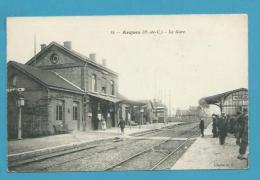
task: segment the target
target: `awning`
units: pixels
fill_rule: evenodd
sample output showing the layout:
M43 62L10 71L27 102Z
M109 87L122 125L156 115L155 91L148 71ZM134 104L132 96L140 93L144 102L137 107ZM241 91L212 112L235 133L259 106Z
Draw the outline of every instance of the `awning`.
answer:
M89 95L103 100L109 101L115 103L119 102L121 100L115 97L104 94L97 94L89 92L90 93L86 93Z
M235 90L229 91L219 94L213 95L214 96L205 97L201 98L200 101L202 100L206 102L208 104L213 104L220 103L222 98L224 98L233 93L241 91L247 91L247 89L245 88L242 88L238 89Z
M124 99L125 100L120 100L120 104L121 103L137 106L143 106L147 104L147 103L142 102L138 101L136 101Z

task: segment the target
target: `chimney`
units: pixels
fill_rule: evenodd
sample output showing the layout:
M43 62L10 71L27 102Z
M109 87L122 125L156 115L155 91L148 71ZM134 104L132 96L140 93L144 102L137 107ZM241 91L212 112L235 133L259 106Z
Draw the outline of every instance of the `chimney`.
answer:
M67 49L71 50L71 41L64 41L63 43L65 48L67 48Z
M102 65L106 67L107 63L106 65L106 59L102 59Z
M96 62L96 54L94 53L90 53L89 56L90 60L94 62Z
M47 45L43 43L43 44L40 45L42 51Z

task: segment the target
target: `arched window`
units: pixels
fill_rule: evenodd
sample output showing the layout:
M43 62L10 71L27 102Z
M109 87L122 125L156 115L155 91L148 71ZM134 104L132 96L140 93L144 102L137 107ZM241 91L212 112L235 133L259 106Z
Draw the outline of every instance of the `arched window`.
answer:
M97 90L96 80L96 76L94 73L91 77L91 88L92 92L96 92Z

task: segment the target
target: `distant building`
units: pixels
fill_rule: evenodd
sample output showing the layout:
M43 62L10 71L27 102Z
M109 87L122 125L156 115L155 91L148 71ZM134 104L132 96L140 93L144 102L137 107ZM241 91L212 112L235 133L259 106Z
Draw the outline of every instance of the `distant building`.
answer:
M101 65L96 62L95 54L90 54L89 57L82 55L72 49L71 42L67 41L63 45L53 42L47 46L44 44L41 45L41 51L33 57L25 64L12 61L8 62L8 73L7 77L8 97L8 138L17 138L17 130L18 126L17 121L17 101L19 96L23 96L25 100L25 105L22 110L22 133L23 137L30 137L48 135L66 131L81 130L95 130L100 128L100 120L106 121L107 127L115 127L118 120L118 108L116 104L119 101L118 96L118 74L106 67L105 59ZM18 88L25 88L25 92L19 93L15 90Z
M119 117L127 121L127 124L130 124L130 121L136 124L137 125L141 125L145 124L152 123L154 118L153 110L154 110L152 101L150 100L135 100L137 101L130 100L123 96L119 94L120 102L118 102L119 110Z
M154 121L162 123L168 122L167 121L168 115L167 117L168 111L167 107L163 104L162 103L162 102L154 100L153 102L154 110Z

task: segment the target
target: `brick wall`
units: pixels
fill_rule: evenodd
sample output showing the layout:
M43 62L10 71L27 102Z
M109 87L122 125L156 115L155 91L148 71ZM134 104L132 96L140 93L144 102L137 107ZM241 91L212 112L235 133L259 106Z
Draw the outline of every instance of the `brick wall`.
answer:
M103 73L99 70L91 66L88 66L87 69L88 81L87 84L88 90L91 91L92 89L92 84L91 77L94 73L96 75L97 81L97 92L100 93L102 92L102 86L105 85L106 85L106 88L107 94L111 95L111 83L109 83L113 80L115 84L115 96L119 95L118 94L118 77L114 75L110 74L107 74Z
M12 67L8 68L8 73L7 88L13 88L12 80L15 75L17 78L17 82L15 87L20 88L25 88L25 90L22 94L25 100L25 105L22 109L22 137L34 137L44 135L48 135L49 133L48 113L47 110L47 89L29 77ZM8 101L7 105L8 113L8 139L17 138L18 126L18 113L19 111L17 105L18 96L17 92L8 93Z
M58 48L54 46L53 46L44 53L41 56L37 57L36 62L37 62L36 65L33 63L31 64L37 66L42 66L53 65L50 60L53 53L57 54L59 56L59 60L58 64L64 64L75 63L74 57L67 52Z
M50 128L52 131L52 133L54 133L54 129L53 126L57 125L61 125L64 123L65 125L68 129L70 131L76 130L82 126L82 122L83 108L82 102L83 98L82 95L80 95L73 93L65 92L61 91L49 90L48 95L49 100L48 109L48 117L50 124ZM62 100L64 103L64 121L56 120L56 106L57 100ZM79 106L78 107L79 114L78 121L73 120L73 102L78 102Z
M80 70L84 67L68 67L70 68L65 68L53 69L51 70L57 73L68 80L76 85L81 88L84 88L84 84L81 83L83 83L82 80L83 76L82 78L82 71Z
M102 92L102 87L105 83L106 85L106 89L108 94L110 94L111 90L110 82L112 79L115 83L115 94L117 97L118 91L118 78L117 76L110 73L106 73L101 69L93 65L89 64L87 66L78 59L67 52L58 48L54 46L37 58L37 64L31 64L42 68L48 68L53 71L56 72L76 85L83 89L87 88L87 90L91 91L91 78L92 74L95 74L97 78L97 92L100 93ZM54 52L55 53L59 56L59 60L58 64L53 65L50 60L51 56Z

